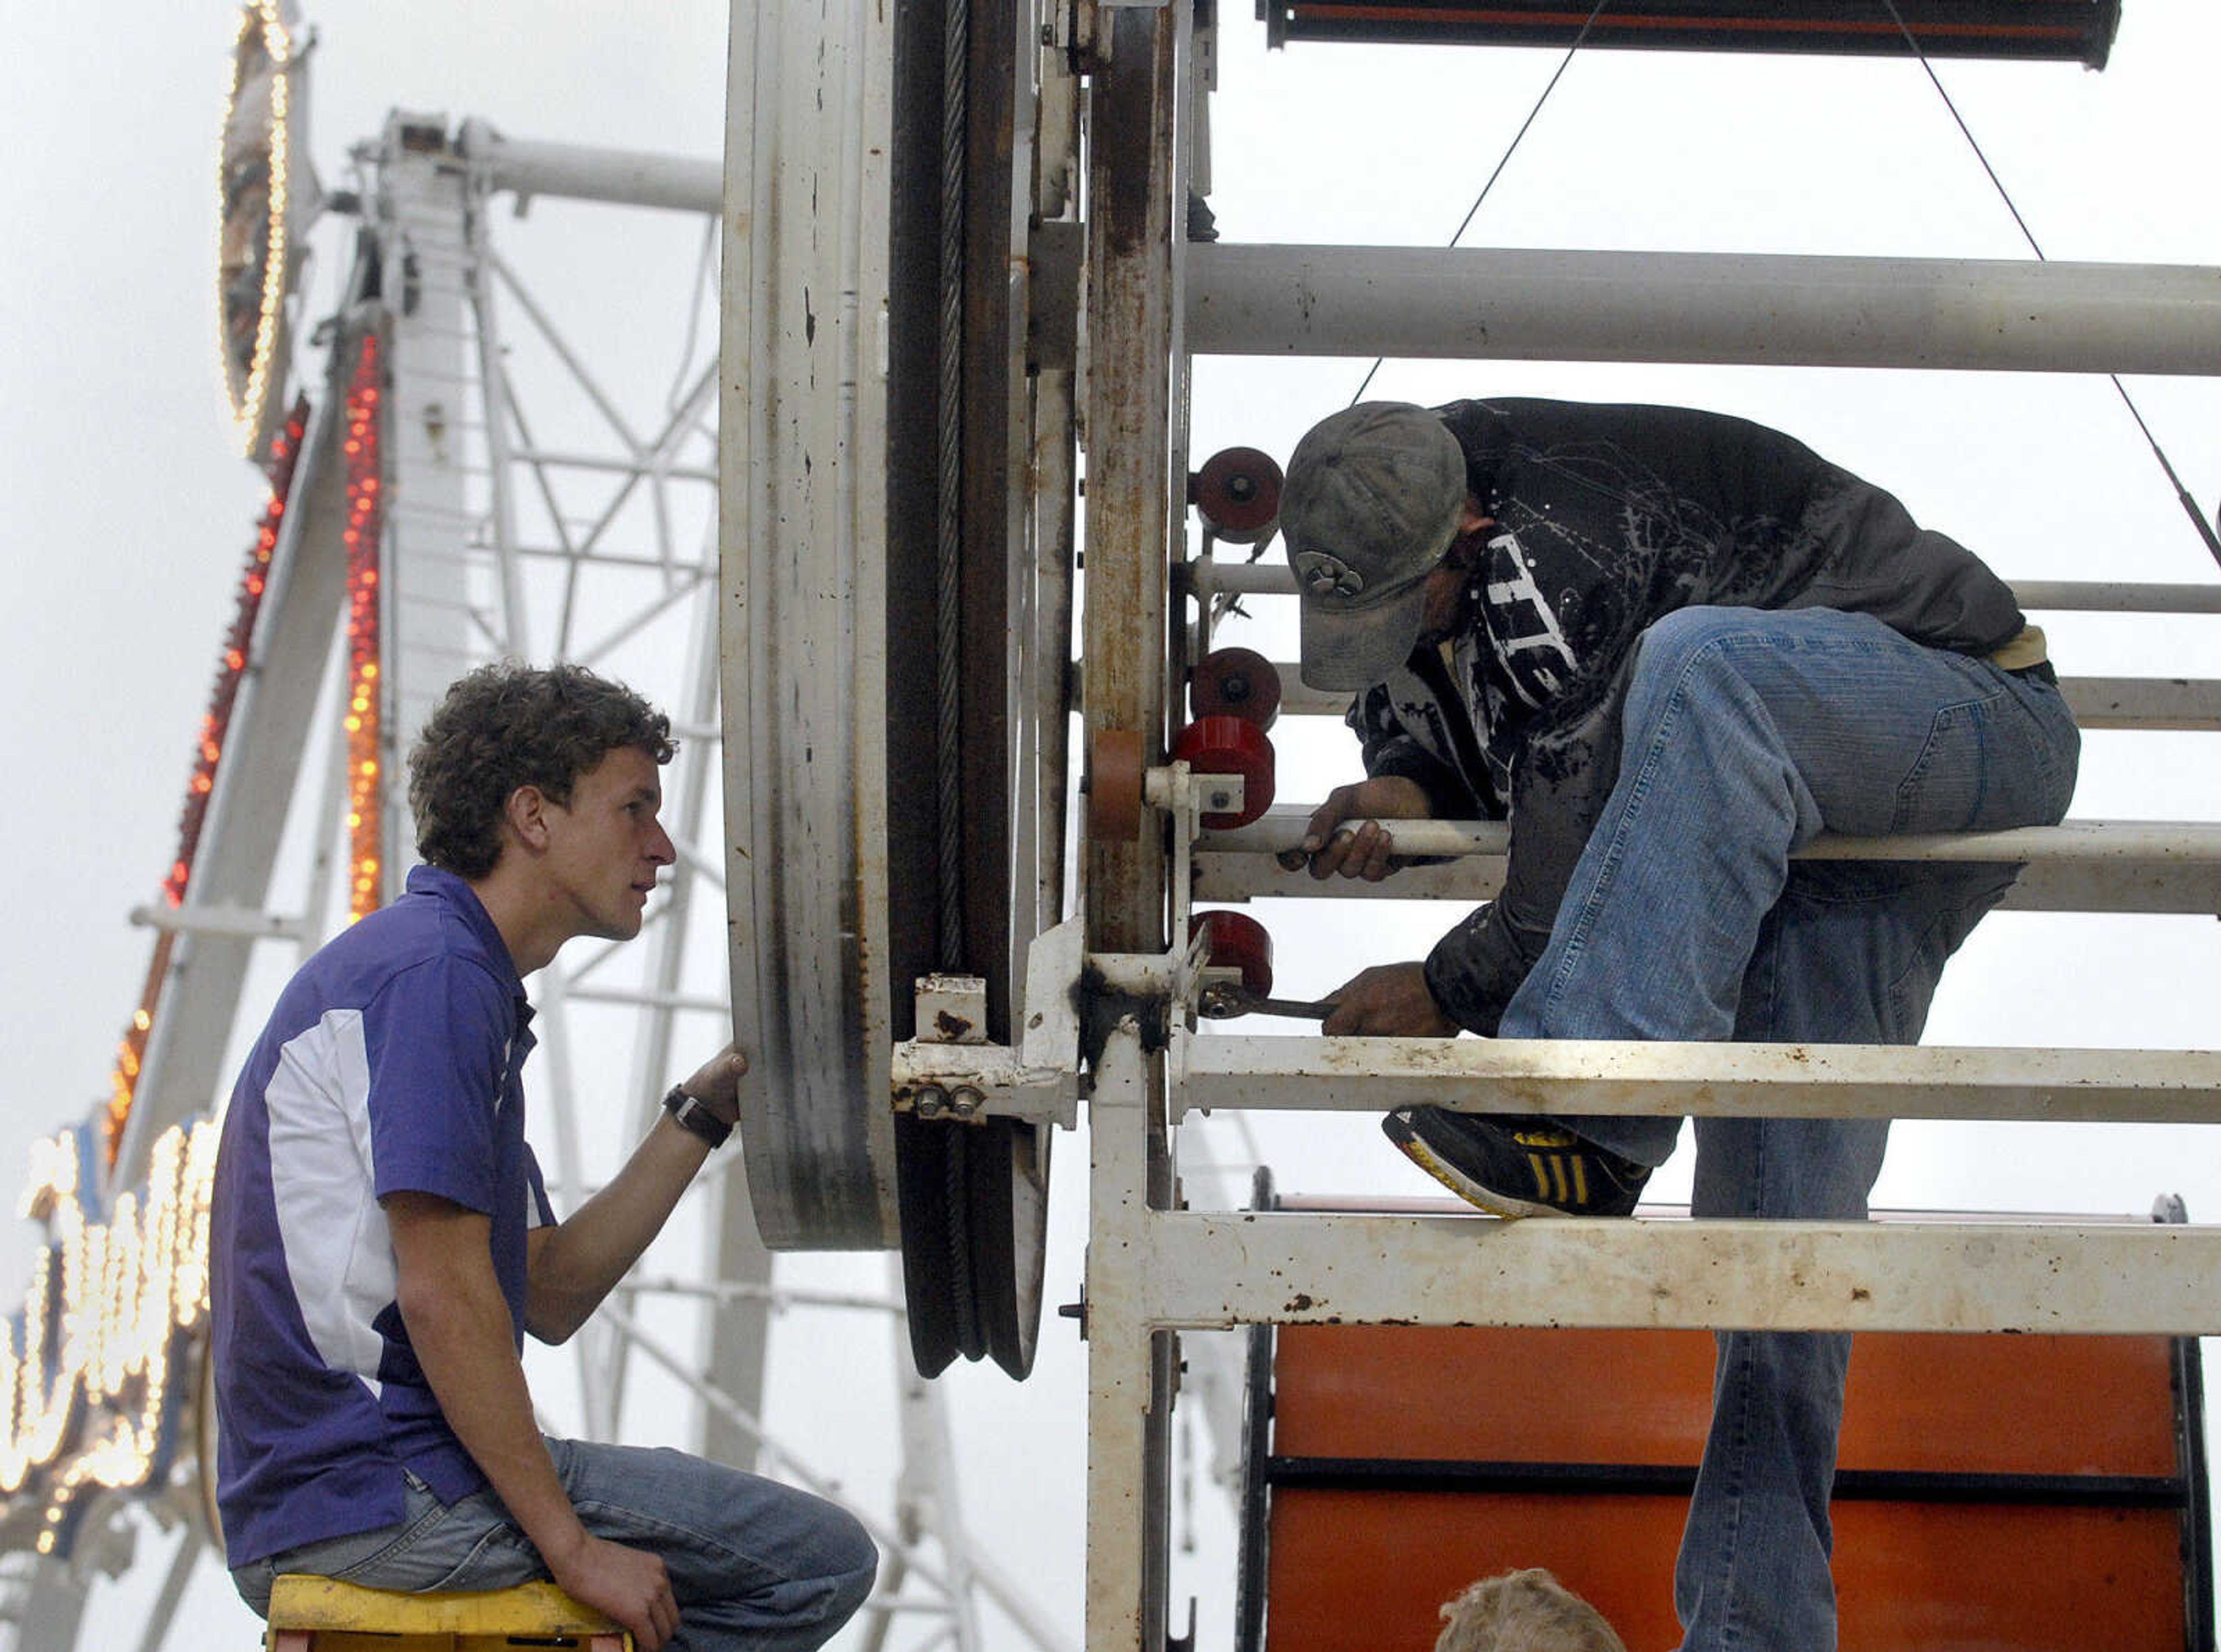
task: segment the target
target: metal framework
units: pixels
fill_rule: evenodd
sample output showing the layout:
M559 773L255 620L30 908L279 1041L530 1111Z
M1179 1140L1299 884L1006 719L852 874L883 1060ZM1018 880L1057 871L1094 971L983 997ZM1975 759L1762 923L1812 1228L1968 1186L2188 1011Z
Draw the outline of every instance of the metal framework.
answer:
M1308 809L1285 809L1244 833L1201 833L1194 789L1176 764L1148 788L1170 817L1168 856L1141 869L1097 849L1088 856L1089 973L1110 988L1097 1007L1089 1117L1093 1153L1087 1299L1091 1377L1087 1645L1099 1652L1164 1645L1164 1349L1172 1332L1271 1321L2212 1332L2221 1329L2221 1228L2167 1226L1490 1222L1452 1217L1188 1213L1174 1198L1173 1126L1199 1108L1386 1108L1411 1097L1472 1110L2221 1121L2221 1058L2204 1052L1922 1049L1198 1037L1190 1031L1200 961L1182 948L1189 899L1309 894L1270 860ZM1163 753L1162 703L1121 685L1161 683L1207 622L1213 591L1286 591L1286 575L1218 566L1204 554L1171 570L1173 589L1198 610L1165 613L1165 476L1184 474L1178 392L1189 350L2221 372L2221 272L1917 262L1185 245L1165 222L1179 190L1179 153L1166 122L1179 101L1191 19L1179 4L1098 14L1091 113L1097 146L1088 329L1098 402L1150 410L1119 429L1120 461L1089 473L1087 731L1137 729ZM2221 911L2212 873L2221 828L2080 823L1983 842L1905 842L1889 854L2027 857L2035 903L2093 910ZM2069 691L2099 726L2215 728L2217 684L2080 682ZM1467 858L1382 892L1470 898L1489 889L1492 829L1436 823L1420 848ZM2024 591L2028 604L2212 612L2214 587ZM1130 290L1179 294L1185 306L1133 302ZM1885 846L1840 842L1824 853L1873 854Z
M752 760L731 766L735 961L797 1104L765 1148L760 1183L782 1199L782 1243L841 1243L836 1195L916 1248L966 1248L967 1234L921 1222L890 1142L1001 1123L1070 1126L1086 1097L1092 1167L1084 1325L1089 1345L1086 1643L1095 1652L1167 1646L1169 1424L1181 1330L1306 1321L2179 1330L2221 1329L2211 1280L2221 1229L2082 1224L1499 1223L1441 1217L1192 1213L1180 1198L1176 1127L1201 1109L1380 1109L1411 1097L1471 1109L2201 1121L2221 1117L2221 1059L2209 1054L1197 1037L1193 1022L1210 967L1186 938L1194 901L1373 891L1292 882L1273 860L1307 810L1284 809L1243 832L1204 832L1242 783L1165 760L1177 688L1210 641L1213 602L1229 593L1287 595L1287 577L1186 551L1189 364L1195 354L1342 354L2204 373L2221 372L2221 275L2208 270L1926 261L1207 245L1190 240L1214 44L1201 0L1089 1L1022 12L1021 42L1043 45L1037 126L1001 131L1019 187L1054 153L1051 90L1085 81L1085 222L1045 194L998 278L1032 307L1027 335L970 329L977 272L939 288L967 354L1022 350L1047 394L1069 370L1086 463L1082 668L1017 705L1039 736L1079 709L1094 797L1130 787L1147 806L1090 808L1072 917L1045 900L1008 1031L986 1039L993 983L909 976L889 961L916 938L890 845L932 782L897 740L898 525L905 500L974 501L972 453L940 446L941 492L902 491L935 447L904 419L904 364L927 318L904 308L906 168L979 182L957 114L942 137L904 125L902 32L869 6L841 3L805 16L735 6L728 157L726 536L726 718ZM2022 901L2053 910L2221 911L2221 829L2087 821L1984 838L1821 842L1811 854L2027 860ZM2221 728L2221 684L2105 678L2068 686L2092 727ZM1500 874L1500 829L1429 822L1412 843L1447 860L1381 893L1473 899ZM2024 586L2025 607L2216 613L2215 587ZM962 516L965 541L1035 552L1046 584L1060 547L1048 510L1063 470L1037 471L1034 541L1014 515ZM1012 398L1009 419L1054 456L1051 415ZM1049 891L1046 833L1010 873ZM961 108L963 53L952 47L947 109ZM888 1046L915 985L917 1034ZM1303 715L1341 709L1296 691L1283 708ZM847 829L823 843L809 829L831 814Z

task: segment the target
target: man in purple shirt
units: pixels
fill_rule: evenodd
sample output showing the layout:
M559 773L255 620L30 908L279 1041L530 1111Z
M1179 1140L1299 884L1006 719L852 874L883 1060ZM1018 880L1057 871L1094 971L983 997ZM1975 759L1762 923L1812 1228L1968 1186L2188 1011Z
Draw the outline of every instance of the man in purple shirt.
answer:
M555 1220L524 1131L523 1064L534 1043L522 980L577 936L630 939L673 846L659 822L659 768L673 753L667 718L627 690L580 668L497 666L454 684L411 757L411 796L423 859L401 898L346 931L305 964L285 991L236 1085L223 1126L211 1240L220 1510L235 1583L259 1612L279 1573L307 1572L396 1590L478 1590L547 1577L626 1625L641 1648L815 1649L833 1635L870 1592L877 1551L852 1516L804 1492L680 1454L542 1438L519 1359L523 1332L559 1343L578 1329L660 1231L691 1180L732 1128L744 1056L729 1048L671 1091L663 1117L612 1180L565 1222Z

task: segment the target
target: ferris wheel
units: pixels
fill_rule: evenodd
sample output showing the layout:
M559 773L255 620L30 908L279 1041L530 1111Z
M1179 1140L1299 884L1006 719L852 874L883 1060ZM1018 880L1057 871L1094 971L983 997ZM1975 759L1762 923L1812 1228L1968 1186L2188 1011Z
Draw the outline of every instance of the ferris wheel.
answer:
M142 1644L154 1652L184 1599L221 1575L201 1349L208 1160L235 1026L253 1029L277 979L335 929L397 892L414 844L401 758L449 680L487 659L572 660L623 679L669 710L679 741L666 817L680 854L637 946L566 959L533 984L543 1033L534 1123L559 1202L584 1197L648 1123L672 1077L733 1034L723 941L716 475L717 163L510 139L484 122L395 111L326 189L309 160L312 37L292 0L247 0L237 11L218 143L216 323L223 407L240 451L268 480L193 754L175 860L140 919L155 929L153 957L100 1115L45 1144L28 1206L53 1240L40 1292L8 1348L7 1611L18 1647L74 1644L97 1591L153 1588ZM890 1557L880 1595L848 1632L862 1645L980 1647L985 1608L1033 1647L1062 1648L1062 1633L961 1527L946 1399L893 1344L948 1334L894 1272L868 1263L827 1286L774 1268L739 1160L703 1180L661 1247L574 1347L534 1367L535 1392L553 1424L607 1439L684 1445L838 1495L837 1479ZM873 1402L897 1449L875 1482L764 1425L773 1345L795 1331L879 1348ZM628 250L623 292L592 291L575 249L608 238L616 224ZM994 1321L995 1356L1020 1370L1030 1360L1032 1322ZM1014 1217L1037 1311L1039 1198ZM847 1248L891 1248L886 1229L849 1231ZM61 1330L91 1311L102 1330L81 1346ZM1004 1142L1010 1166L1038 1165L1031 1142ZM317 293L311 246L337 270Z

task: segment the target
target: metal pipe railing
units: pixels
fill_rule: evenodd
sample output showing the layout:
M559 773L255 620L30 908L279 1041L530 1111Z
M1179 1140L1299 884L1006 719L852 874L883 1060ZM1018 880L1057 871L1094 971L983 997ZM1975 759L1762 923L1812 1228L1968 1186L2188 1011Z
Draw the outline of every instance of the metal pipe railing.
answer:
M2183 266L1734 254L1232 244L1220 242L1186 248L1186 341L1192 354L1661 362L2207 375L2221 371L2221 269Z

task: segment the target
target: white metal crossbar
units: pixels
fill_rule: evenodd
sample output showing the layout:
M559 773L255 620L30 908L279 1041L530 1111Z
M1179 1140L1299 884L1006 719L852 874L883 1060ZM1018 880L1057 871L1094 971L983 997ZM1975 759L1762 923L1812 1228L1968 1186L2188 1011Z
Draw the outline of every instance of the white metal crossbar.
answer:
M1797 858L1886 860L2019 861L2025 867L2002 904L2016 910L2158 914L2221 914L2221 824L2202 822L2071 821L2058 826L1985 834L1863 838L1824 835L1798 852ZM1475 902L1493 898L1503 885L1509 829L1500 823L1417 821L1391 823L1399 853L1429 859L1376 884L1336 877L1320 880L1284 867L1275 857L1300 842L1310 807L1282 804L1249 828L1204 833L1196 844L1193 899L1204 903L1238 903L1262 898L1437 899Z
M2095 581L2009 581L2018 605L2030 612L2100 612L2203 616L2221 614L2221 583L2122 583ZM1223 594L1296 595L1292 574L1283 560L1227 562L1213 557L1185 561L1176 570L1176 582L1185 592L1198 597ZM1291 670L1285 680L1298 680Z
M1424 1104L1492 1112L1905 1117L2140 1123L2221 1123L2221 1051L1592 1041L1249 1036L1174 1033L1169 1054L1169 1118L1177 1123L1189 1111L1235 1108L1372 1112Z
M1487 1217L1165 1212L1147 1223L1135 1261L1148 1300L1148 1318L1161 1325L1221 1328L1245 1323L1372 1323L1711 1329L2210 1334L2221 1330L2221 1229L2172 1224L1850 1223L1594 1219L1505 1222Z
M2083 730L2221 731L2221 680L2171 678L2061 677L2060 689ZM1275 662L1282 686L1281 710L1288 715L1342 716L1352 700L1348 693L1312 689L1303 684L1295 661Z

